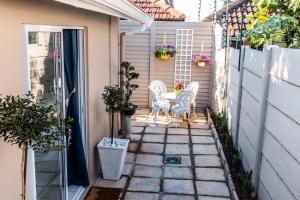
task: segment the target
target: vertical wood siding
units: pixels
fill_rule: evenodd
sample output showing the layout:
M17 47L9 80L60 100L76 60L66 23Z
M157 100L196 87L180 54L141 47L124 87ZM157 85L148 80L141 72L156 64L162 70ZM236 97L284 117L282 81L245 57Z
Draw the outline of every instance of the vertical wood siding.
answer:
M211 23L172 22L153 22L152 26L145 31L146 32L132 34L126 37L125 53L125 60L132 63L132 65L136 67L137 71L141 74L139 80L138 79L139 89L133 94L133 102L141 107L149 107L149 99L148 86L152 80L161 80L166 84L168 91L172 91L174 83L175 57L168 60L161 60L155 57L154 50L156 46L161 46L163 41L165 32L167 36L167 44L175 46L176 38L176 29L194 29L193 54L194 55L200 52L202 43L203 43L203 52L211 56L212 50L212 27ZM192 65L192 81L198 81L200 85L196 99L197 105L197 109L204 109L209 105L210 93L210 86L211 66L207 66L202 68ZM129 22L121 22L121 32L133 30L136 26Z

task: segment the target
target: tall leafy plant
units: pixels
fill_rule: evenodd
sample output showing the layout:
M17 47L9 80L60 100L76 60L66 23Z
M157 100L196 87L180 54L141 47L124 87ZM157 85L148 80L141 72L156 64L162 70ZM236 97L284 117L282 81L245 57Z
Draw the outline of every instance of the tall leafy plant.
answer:
M47 106L38 100L31 94L27 94L24 96L19 95L15 96L10 95L6 96L0 96L0 138L3 138L5 142L18 146L22 151L21 173L22 177L22 190L21 199L26 200L26 182L27 160L27 153L29 148L36 150L46 151L55 150L60 150L65 147L62 138L63 134L69 134L69 123L64 123L62 118L57 113L54 105Z
M248 16L245 23L249 23L247 29L244 33L246 37L250 42L253 46L257 47L271 42L272 41L280 39L285 42L287 47L296 48L300 48L300 0L293 0L289 1L283 0L254 0L253 3L257 7L257 11L253 14Z
M133 91L137 89L138 87L138 85L131 82L139 78L139 73L134 72L135 68L128 62L122 62L121 64L122 72L125 78L124 79L122 82L123 91L123 98L124 96L122 108L125 109L129 108L131 105L130 101Z
M113 144L114 123L114 117L115 113L120 112L122 106L123 100L121 88L117 85L113 86L105 86L104 91L102 95L102 98L106 106L106 113L107 111L110 115L111 119L111 144Z

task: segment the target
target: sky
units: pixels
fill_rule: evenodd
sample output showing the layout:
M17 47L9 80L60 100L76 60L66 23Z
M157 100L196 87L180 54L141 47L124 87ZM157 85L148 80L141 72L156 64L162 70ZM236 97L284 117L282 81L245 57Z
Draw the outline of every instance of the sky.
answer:
M199 1L201 0L174 0L174 5L175 9L185 14L187 18L186 17L186 21L198 21L198 17ZM213 10L213 8L214 0L202 0L201 13L201 19L210 14ZM223 3L223 0L217 0L217 7L218 9L222 7Z

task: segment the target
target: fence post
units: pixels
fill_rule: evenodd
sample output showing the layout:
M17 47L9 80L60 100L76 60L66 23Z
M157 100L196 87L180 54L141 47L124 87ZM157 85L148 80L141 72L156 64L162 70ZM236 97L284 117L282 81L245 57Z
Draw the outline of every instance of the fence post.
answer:
M242 90L243 74L244 60L245 56L246 48L250 48L246 46L241 46L240 56L239 59L239 64L238 69L240 70L239 73L240 73L238 85L238 95L237 106L236 117L236 121L234 129L234 135L233 133L234 139L234 144L236 148L237 149L238 149L239 131L241 107Z
M255 190L256 193L258 190L260 172L262 157L262 152L264 136L264 128L266 117L267 101L269 89L270 73L272 62L272 49L274 48L278 48L278 46L271 46L271 45L265 47L264 51L266 54L265 62L264 64L262 78L263 82L262 89L262 98L260 104L260 112L258 128L258 134L256 152L256 158L254 167L253 172L253 182Z

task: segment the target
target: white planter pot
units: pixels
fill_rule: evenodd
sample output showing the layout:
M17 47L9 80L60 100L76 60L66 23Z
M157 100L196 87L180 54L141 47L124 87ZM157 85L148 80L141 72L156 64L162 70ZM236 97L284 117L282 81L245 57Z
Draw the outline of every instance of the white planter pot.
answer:
M113 180L119 180L122 174L123 169L127 152L129 141L130 140L124 139L120 139L114 138L113 141L114 141L112 146L111 143L111 139L106 137L107 138L104 138L99 142L97 146L100 158L101 165L104 179Z
M204 62L200 62L196 64L200 67L203 67L207 64Z

